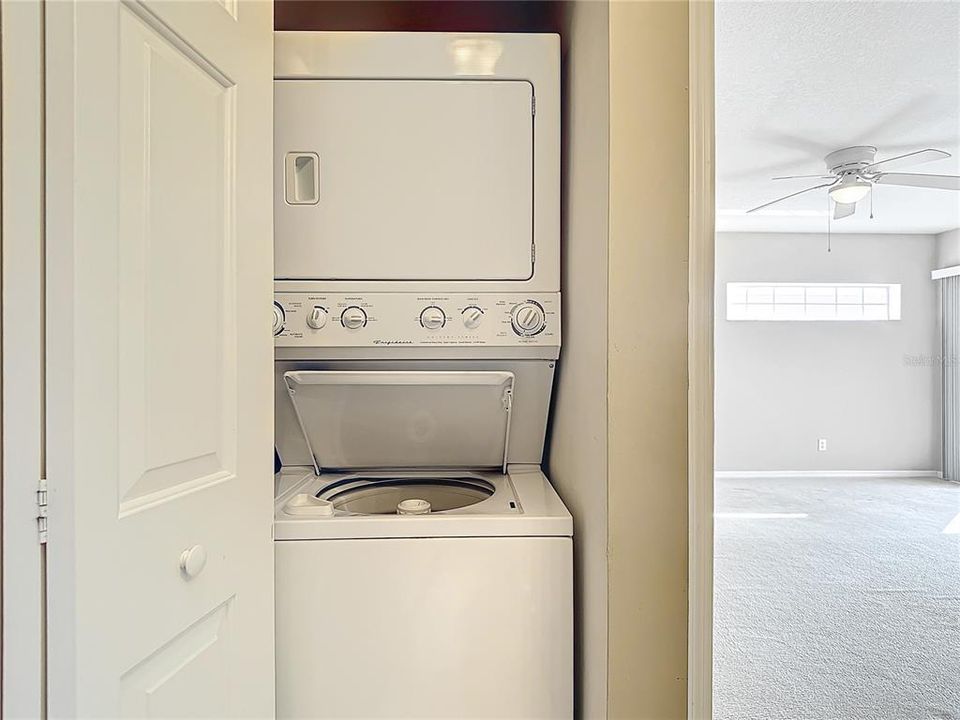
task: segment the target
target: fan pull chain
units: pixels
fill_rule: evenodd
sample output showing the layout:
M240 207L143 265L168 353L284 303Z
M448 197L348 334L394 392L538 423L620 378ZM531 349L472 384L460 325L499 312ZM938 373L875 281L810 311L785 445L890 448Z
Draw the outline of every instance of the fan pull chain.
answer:
M874 212L873 208L874 196L875 189L871 188L870 197L870 215L869 217L871 220L874 219Z
M828 232L827 238L828 242L828 253L832 253L832 239L831 235L832 225L832 217L830 205L830 198L828 193L826 202L827 206Z

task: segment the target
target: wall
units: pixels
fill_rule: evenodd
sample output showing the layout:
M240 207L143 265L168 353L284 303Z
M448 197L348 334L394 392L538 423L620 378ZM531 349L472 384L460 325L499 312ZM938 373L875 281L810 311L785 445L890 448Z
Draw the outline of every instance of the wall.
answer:
M936 236L936 268L942 268L956 266L960 265L960 229L955 229L940 234Z
M568 4L564 40L564 164L562 260L563 344L558 370L549 449L548 474L573 515L575 524L576 700L578 718L606 718L607 668L607 293L608 175L608 3L580 0Z
M563 3L551 0L445 0L289 0L274 0L275 30L445 32L559 32Z
M609 717L636 720L666 720L686 717L687 661L687 323L689 175L688 60L688 4L684 2L615 2L610 5L610 212L608 316L609 477Z
M43 476L43 406L42 386L44 321L43 290L43 68L44 7L37 3L1 3L0 8L0 91L0 203L2 331L0 427L0 482L0 551L0 610L0 718L26 718L46 716L43 669L45 665L43 641L44 615L43 579L46 548L37 544L37 480Z
M933 360L939 353L936 288L929 276L936 260L934 235L835 235L829 255L824 235L754 234L721 234L717 235L716 376L716 457L718 470L939 470L939 372ZM725 285L727 281L893 282L902 283L902 320L887 322L726 322ZM827 452L817 452L817 438L827 438Z

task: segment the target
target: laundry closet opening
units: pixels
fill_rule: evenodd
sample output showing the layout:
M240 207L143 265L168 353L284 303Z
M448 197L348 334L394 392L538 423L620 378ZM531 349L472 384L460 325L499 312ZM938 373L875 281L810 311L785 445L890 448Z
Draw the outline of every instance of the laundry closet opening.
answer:
M544 471L544 451L561 338L560 277L560 37L555 33L460 21L468 3L430 3L429 8L401 3L300 3L278 6L274 39L274 436L277 465L274 482L277 717L355 717L416 720L425 717L573 717L573 520ZM493 17L521 19L532 7L499 3L481 7ZM420 33L398 20L398 9L433 22ZM303 617L338 617L337 625L304 625Z

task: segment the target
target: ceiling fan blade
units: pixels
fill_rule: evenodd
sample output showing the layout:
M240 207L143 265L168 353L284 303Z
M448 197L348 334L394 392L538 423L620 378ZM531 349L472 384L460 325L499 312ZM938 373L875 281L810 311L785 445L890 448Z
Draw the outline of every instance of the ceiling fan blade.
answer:
M919 187L925 188L951 190L960 191L960 176L907 173L881 173L872 180L878 184Z
M844 218L853 215L856 210L856 203L835 203L835 208L833 217L835 220Z
M833 175L825 175L819 174L817 175L808 175L786 176L780 176L771 178L774 180L781 180L804 179L814 179L831 180L836 177Z
M776 199L746 211L749 214L796 196L816 190L833 186L833 185L840 180L838 179L833 182L817 185Z
M885 172L910 167L927 162L943 159L951 157L950 153L940 150L928 148L875 162L865 167L863 172L873 172L878 170Z

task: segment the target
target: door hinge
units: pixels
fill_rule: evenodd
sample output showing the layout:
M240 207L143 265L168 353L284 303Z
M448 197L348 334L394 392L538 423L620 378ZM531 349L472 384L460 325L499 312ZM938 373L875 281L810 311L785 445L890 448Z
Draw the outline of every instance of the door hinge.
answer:
M46 544L48 531L48 516L47 511L48 507L47 492L47 483L46 478L41 478L38 485L37 494L37 519L38 538L40 544Z
M536 100L535 96L531 96L531 115L535 117L536 111Z

